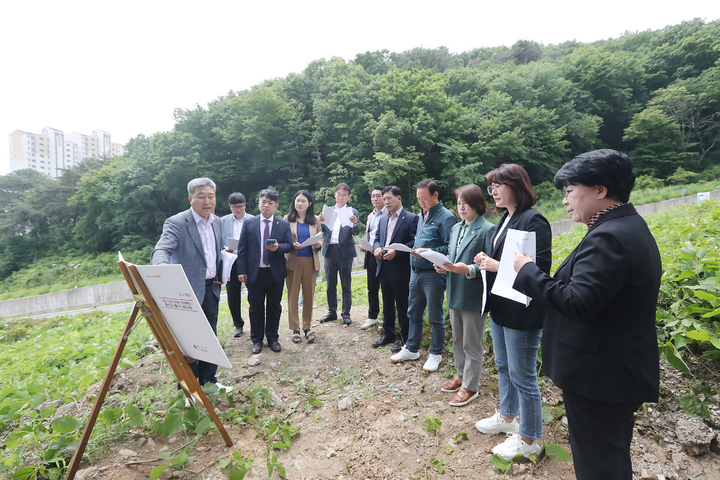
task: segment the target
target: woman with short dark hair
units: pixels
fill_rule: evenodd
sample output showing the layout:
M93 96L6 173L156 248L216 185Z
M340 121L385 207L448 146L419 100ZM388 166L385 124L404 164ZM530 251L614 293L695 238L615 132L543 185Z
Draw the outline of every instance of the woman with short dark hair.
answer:
M630 449L636 410L645 402L657 402L659 397L659 359L655 325L656 305L662 272L661 260L657 245L646 223L628 200L635 181L636 173L628 156L609 148L579 155L562 167L555 176L555 186L563 191L565 204L573 220L588 225L587 234L551 277L525 255L516 252L514 267L518 273L513 287L547 306L543 342L543 367L545 372L563 392L576 477L580 480L597 479L631 480L632 476Z
M529 456L543 451L539 441L542 437L542 409L540 392L537 380L537 355L540 343L545 308L540 301L533 299L528 306L495 294L489 294L489 303L494 356L498 371L498 382L500 394L500 410L493 415L477 422L476 427L481 433L490 434L506 433L507 437L504 443L495 446L492 452L509 461L516 455ZM536 196L527 173L521 166L513 164L504 164L487 174L488 190L493 196L497 210L505 210L493 239L489 253L481 252L474 259L487 273L488 293L495 281L508 229L535 232L537 267L549 274L551 263L551 229L548 221L538 212L530 207L536 203Z
M456 393L449 402L450 406L463 407L477 397L482 368L484 348L483 344L486 316L482 303L483 282L479 266L473 263L474 254L490 249L492 237L496 227L483 217L486 207L484 196L481 188L471 183L455 190L457 199L457 210L462 220L452 228L448 250L448 257L451 262L447 262L441 267L435 265L435 269L439 274L447 273L447 288L446 292L453 338L453 353L457 375L441 387L442 392Z

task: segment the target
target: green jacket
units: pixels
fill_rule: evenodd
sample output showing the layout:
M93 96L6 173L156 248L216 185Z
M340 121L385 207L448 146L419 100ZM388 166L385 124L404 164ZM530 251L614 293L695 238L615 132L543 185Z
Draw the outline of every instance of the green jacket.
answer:
M468 224L464 237L458 249L457 243L463 222L458 223L452 228L449 245L448 257L453 263L462 262L468 265L470 270L470 274L458 274L447 272L447 299L449 308L462 311L480 311L482 307L483 283L478 264L473 263L474 256L481 251L487 253L491 251L491 240L497 227L488 221L481 215ZM489 306L486 301L485 310Z

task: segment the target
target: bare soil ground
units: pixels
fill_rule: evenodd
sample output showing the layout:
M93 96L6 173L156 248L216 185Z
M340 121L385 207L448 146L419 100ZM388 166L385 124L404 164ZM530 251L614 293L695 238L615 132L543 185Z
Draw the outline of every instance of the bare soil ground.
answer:
M279 463L285 466L288 479L409 479L413 478L574 480L573 464L543 457L536 466L528 462L514 464L511 471L503 475L490 462L492 447L505 439L502 435L481 435L473 425L480 419L493 414L498 405L498 389L491 355L487 354L479 398L463 408L449 407L450 394L442 393L440 387L452 373L452 354L447 352L438 372L427 374L421 369L428 352L423 347L420 360L397 365L391 364L389 347L374 349L370 344L381 335L376 327L366 331L360 329L366 313L364 305L352 309L353 324L347 328L335 322L312 325L318 339L313 343L292 344L285 317L281 323L281 354L264 349L257 366L249 366L251 344L247 333L239 339L233 338L227 310L221 310L219 335L234 369L219 369L219 381L245 392L256 386L267 387L283 401L267 412L285 414L293 428L300 428L289 449L277 451ZM720 422L717 394L707 400L713 420L690 419L679 407L679 397L688 394L693 381L670 367L663 366L663 402L638 417L632 448L635 479L700 480L720 480L720 458L717 444ZM147 479L161 452L174 452L195 438L195 433L179 433L167 439L142 430L126 436L122 442L104 445L108 449L91 463L83 462L77 478L122 479ZM220 480L228 477L218 467L218 460L238 450L256 461L247 479L267 478L265 441L255 436L256 430L228 422L224 425L235 445L227 448L217 432L201 436L193 448L186 472L175 472L176 477ZM174 382L169 368L159 369L161 353L142 358L135 367L117 374L112 388L132 393L141 388ZM545 428L545 437L570 452L566 428L558 421ZM544 377L543 402L552 405L562 405L562 393ZM717 388L719 376L716 365L708 364L702 379ZM307 413L301 406L314 392L323 405ZM439 418L442 422L439 434L426 431L425 419ZM232 408L224 397L211 397L219 414ZM325 312L322 305L315 307L315 323ZM341 410L338 402L349 397L352 406ZM445 468L442 474L432 467L434 461ZM459 432L467 433L467 440L455 438ZM160 478L171 478L168 470Z

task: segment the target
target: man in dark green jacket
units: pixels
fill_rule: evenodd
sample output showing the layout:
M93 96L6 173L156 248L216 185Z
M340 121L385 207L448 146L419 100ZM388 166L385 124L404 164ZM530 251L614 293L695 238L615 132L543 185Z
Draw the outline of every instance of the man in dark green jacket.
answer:
M432 372L437 370L442 359L445 334L445 324L443 310L443 301L445 296L446 276L436 272L432 263L414 252L410 258L411 268L408 315L410 321L408 341L401 350L390 358L394 362L418 359L424 321L424 312L427 305L429 323L432 327L431 342L428 358L423 368L426 371ZM455 216L439 201L439 192L437 183L431 180L423 180L416 185L417 198L422 210L418 223L414 246L416 250L421 251L429 249L447 255L451 231L456 222Z

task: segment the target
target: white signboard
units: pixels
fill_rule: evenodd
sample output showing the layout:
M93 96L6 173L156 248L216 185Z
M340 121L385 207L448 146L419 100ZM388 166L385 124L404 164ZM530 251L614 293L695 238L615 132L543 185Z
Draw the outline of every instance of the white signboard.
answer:
M710 192L701 192L697 194L697 203L701 203L702 202L710 199Z
M181 265L170 264L168 265L136 265L137 270L159 308L173 336L185 356L228 368L232 367L214 333L192 289Z
M528 254L535 263L536 257L536 241L535 232L528 232L512 229L508 229L499 265L496 279L491 292L493 294L507 298L526 305L530 305L531 298L512 288L517 275L514 269L513 265L515 257L515 250Z

